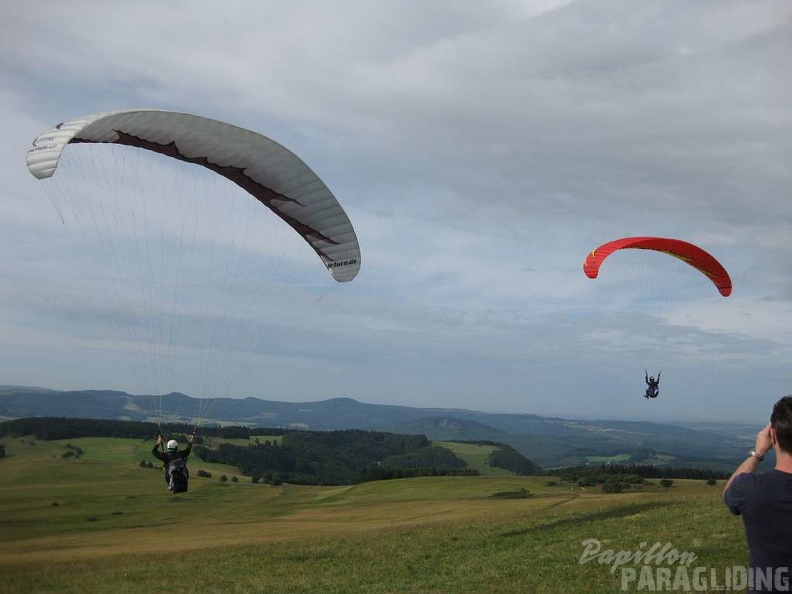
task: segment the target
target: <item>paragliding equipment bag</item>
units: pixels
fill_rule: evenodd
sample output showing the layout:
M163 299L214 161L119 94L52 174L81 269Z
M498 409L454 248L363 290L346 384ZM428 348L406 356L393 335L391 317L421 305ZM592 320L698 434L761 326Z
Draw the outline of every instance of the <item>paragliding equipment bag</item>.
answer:
M188 486L189 473L184 458L173 458L167 465L168 482L169 488L173 493L187 492Z

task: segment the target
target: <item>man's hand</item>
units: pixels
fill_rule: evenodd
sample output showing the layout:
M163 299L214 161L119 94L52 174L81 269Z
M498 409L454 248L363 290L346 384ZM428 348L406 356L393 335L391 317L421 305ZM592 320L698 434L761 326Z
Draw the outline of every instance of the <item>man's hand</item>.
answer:
M156 443L156 445L161 445L163 441L163 437L160 435L158 435Z
M773 439L769 422L757 435L755 450L760 456L764 456L773 446ZM727 482L724 488L724 497L735 478L742 473L755 473L760 463L759 459L753 456L749 456L733 473Z
M769 422L757 435L755 448L756 452L763 456L773 447L773 440L771 432L771 426Z
M193 444L194 440L194 434L189 437L188 442L191 444Z

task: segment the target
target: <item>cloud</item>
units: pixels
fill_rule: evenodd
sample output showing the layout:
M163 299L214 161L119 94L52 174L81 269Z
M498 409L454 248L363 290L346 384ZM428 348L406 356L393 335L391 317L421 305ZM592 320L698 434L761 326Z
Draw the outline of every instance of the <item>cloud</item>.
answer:
M278 328L279 341L259 341L246 356L250 367L222 383L239 395L300 399L318 395L347 395L370 401L545 412L706 415L723 401L722 415L754 414L755 403L789 392L782 369L789 354L787 305L792 294L788 261L792 216L788 199L792 84L784 69L792 53L789 3L576 0L568 2L312 3L239 2L232 13L212 2L61 3L7 4L0 8L0 69L6 82L0 92L0 111L7 141L0 144L5 197L0 206L0 304L5 383L134 389L118 372L120 340L105 331L97 305L81 289L79 267L57 211L22 165L23 154L35 134L59 121L87 113L141 106L169 108L221 119L268 135L301 156L338 196L355 225L363 251L363 267L355 282L316 294L312 316L271 316L264 307L249 329ZM584 277L580 267L587 252L610 239L634 234L681 237L707 248L727 266L735 284L734 296L723 300L704 278L680 263L637 254L612 259L595 282ZM634 402L643 367L662 364L672 407L648 413L643 401ZM179 350L174 389L194 390L189 349ZM188 327L208 312L192 305L179 313ZM197 255L217 238L210 225L198 236ZM64 363L50 366L23 364L46 355Z

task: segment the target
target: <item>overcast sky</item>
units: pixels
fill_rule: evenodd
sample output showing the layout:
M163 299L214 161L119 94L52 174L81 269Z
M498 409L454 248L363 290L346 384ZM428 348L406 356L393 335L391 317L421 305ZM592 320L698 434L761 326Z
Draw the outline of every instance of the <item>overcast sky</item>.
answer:
M362 248L362 271L352 283L335 284L312 253L307 256L317 273L310 291L270 292L244 319L226 316L226 326L243 326L232 361L217 355L226 376L207 389L199 349L185 330L162 388L198 396L255 397L292 402L348 396L365 402L585 417L764 421L777 398L792 392L792 172L792 4L785 0L604 0L244 2L173 1L105 2L0 2L0 170L4 184L0 208L0 383L63 389L113 389L145 394L151 374L132 365L123 334L111 333L100 272L90 284L75 227L63 224L50 190L26 171L25 154L34 136L60 122L86 114L142 107L176 110L221 120L267 135L300 156L327 184L350 215ZM673 257L636 250L612 255L595 281L584 277L581 263L591 249L611 239L635 235L674 237L698 244L722 261L735 283L733 295L723 299L707 278ZM189 330L216 313L192 305L188 295L177 312ZM662 372L661 397L651 402L642 398L644 369ZM281 266L304 248L287 238L279 245ZM148 177L148 157L133 164ZM108 191L126 195L124 184Z

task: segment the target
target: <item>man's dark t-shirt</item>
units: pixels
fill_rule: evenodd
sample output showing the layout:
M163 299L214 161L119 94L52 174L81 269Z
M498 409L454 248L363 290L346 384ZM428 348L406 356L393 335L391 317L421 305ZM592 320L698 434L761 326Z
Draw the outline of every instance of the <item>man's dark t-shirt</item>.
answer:
M731 512L742 517L750 552L750 566L758 571L766 572L768 568L786 568L782 576L788 579L792 577L790 570L792 566L792 474L775 470L763 474L743 473L735 477L724 496L724 500Z

